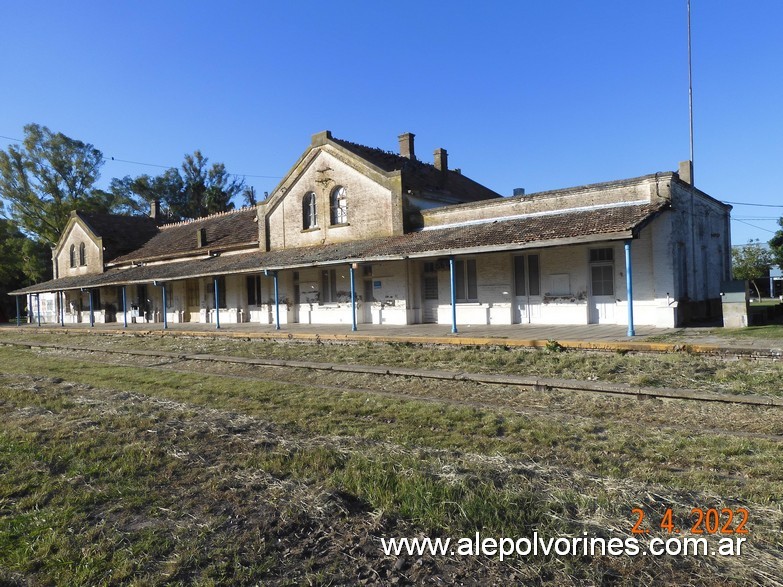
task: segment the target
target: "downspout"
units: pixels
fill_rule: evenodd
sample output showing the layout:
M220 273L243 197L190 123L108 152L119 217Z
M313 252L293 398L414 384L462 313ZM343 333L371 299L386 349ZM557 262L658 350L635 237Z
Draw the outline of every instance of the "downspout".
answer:
M454 334L458 333L456 311L456 286L455 263L454 256L450 256L449 260L450 274L450 289L451 309L452 325L451 332Z
M37 324L39 328L41 325L40 303L40 293L37 293L36 296L37 316Z
M625 241L625 253L626 275L627 302L628 308L628 325L627 336L631 337L635 336L633 313L633 299L632 276L631 247L631 240L629 239Z
M351 264L349 268L350 277L351 299L352 326L352 331L357 331L356 306L355 284L354 267L355 264Z
M66 301L65 294L62 290L58 294L59 305L60 315L60 324L64 329L64 308Z
M16 304L16 324L18 328L21 324L21 319L20 308L19 295L15 296Z

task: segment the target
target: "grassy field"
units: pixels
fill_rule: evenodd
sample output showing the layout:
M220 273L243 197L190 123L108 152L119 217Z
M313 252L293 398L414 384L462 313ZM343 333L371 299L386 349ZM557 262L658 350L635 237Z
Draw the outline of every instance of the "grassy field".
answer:
M778 340L783 339L783 326L777 325L752 326L744 328L722 329L725 336L740 338L748 338L770 340Z
M159 585L504 584L774 585L782 574L783 414L771 408L597 396L579 392L529 391L477 384L159 359L93 352L0 346L0 585ZM407 345L313 345L164 337L67 335L62 342L99 348L135 348L472 370L625 381L643 377L660 384L778 395L780 363L724 362L684 354L654 357L496 349L453 349ZM431 556L386 557L379 548L381 536L530 536L629 536L639 507L655 522L671 507L678 525L689 529L691 508L748 508L748 548L738 557L516 556L501 562L494 557ZM652 523L649 538L669 535ZM39 340L54 342L61 335L46 335ZM22 337L3 333L0 342Z

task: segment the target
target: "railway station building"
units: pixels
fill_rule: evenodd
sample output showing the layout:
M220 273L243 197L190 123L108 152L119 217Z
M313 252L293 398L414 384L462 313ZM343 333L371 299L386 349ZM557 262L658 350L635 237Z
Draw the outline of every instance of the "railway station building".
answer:
M52 323L137 322L175 323L342 324L355 329L363 324L399 324L434 323L450 325L535 324L623 324L632 335L634 324L673 327L698 318L720 315L720 282L730 278L730 207L694 187L690 162L681 163L678 170L596 184L504 197L449 167L447 150L436 149L431 163L417 158L413 133L400 134L397 153L339 140L326 131L319 133L266 200L255 206L172 224L162 223L159 204L153 202L149 216L120 216L74 211L53 253L54 279L11 293L26 297L31 319Z

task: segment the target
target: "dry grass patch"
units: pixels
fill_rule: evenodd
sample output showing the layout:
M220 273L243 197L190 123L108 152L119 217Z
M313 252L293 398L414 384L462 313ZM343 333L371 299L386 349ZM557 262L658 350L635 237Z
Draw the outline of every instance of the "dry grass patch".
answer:
M466 382L442 382L340 373L319 373L189 361L182 363L106 354L0 348L0 415L4 423L0 441L0 581L42 584L375 584L431 582L497 584L772 584L780 565L783 490L780 434L783 424L777 411L761 408L595 396L580 393L528 392ZM630 509L642 506L653 518L671 507L683 525L692 507L748 507L752 539L747 556L730 559L667 557L514 558L503 563L488 558L423 556L398 564L380 553L379 537L429 535L526 536L535 528L544 536L627 536L634 519ZM306 353L313 347L288 346Z

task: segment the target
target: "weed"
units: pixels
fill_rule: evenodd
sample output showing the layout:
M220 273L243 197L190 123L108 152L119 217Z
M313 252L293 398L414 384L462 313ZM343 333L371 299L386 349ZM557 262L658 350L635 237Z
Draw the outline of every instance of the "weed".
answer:
M549 352L561 352L565 351L565 347L564 347L557 341L553 339L548 339L545 345L545 350Z

